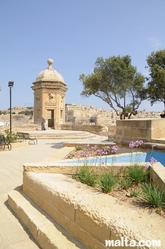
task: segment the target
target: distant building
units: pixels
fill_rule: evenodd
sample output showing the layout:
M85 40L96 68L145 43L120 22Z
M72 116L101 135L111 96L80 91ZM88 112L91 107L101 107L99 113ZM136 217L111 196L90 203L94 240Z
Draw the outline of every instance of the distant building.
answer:
M67 104L65 105L65 109L66 119L65 117L66 122L70 122L74 124L87 124L108 125L114 124L117 117L115 112L111 110L106 110L102 108L100 109L96 108L92 106L80 105L71 104Z

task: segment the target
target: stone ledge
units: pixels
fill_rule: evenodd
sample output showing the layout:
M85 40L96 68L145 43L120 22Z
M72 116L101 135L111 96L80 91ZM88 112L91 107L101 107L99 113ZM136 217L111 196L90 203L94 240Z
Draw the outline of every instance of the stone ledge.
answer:
M28 172L45 173L54 173L68 175L72 175L76 174L77 170L84 166L84 164L78 163L80 164L74 163L73 165L73 163L69 165L61 164L61 162L55 161L43 161L45 162L37 163L27 163L23 165L24 172ZM112 164L108 164L105 166L97 165L99 166L91 165L87 165L92 169L96 171L94 172L98 175L103 172L103 168L105 173L108 172L109 172L110 168L115 174L121 173L125 168L125 167L130 166L130 163L115 163L115 165L113 167ZM144 165L144 163L140 163L143 165Z
M152 167L150 165L151 178L152 180L159 188L160 189L165 192L165 167L161 166L163 165L161 164L159 162L155 163Z

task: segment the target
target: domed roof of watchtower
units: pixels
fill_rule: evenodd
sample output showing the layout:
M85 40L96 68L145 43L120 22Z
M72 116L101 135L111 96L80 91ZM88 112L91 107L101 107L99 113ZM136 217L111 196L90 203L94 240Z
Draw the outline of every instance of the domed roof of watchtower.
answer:
M35 82L60 82L65 83L63 78L61 74L55 70L54 70L52 66L53 62L53 60L52 59L48 59L47 61L48 65L48 68L47 69L40 72L37 76Z

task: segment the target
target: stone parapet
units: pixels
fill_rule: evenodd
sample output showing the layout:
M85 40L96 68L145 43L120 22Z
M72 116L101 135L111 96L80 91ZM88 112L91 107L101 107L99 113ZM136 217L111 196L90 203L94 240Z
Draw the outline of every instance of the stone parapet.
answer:
M132 119L134 120L117 120L116 127L116 134L113 140L119 143L125 143L125 145L128 141L141 140L142 140L146 142L150 142L150 141L165 137L165 124L164 119L143 119L139 120Z

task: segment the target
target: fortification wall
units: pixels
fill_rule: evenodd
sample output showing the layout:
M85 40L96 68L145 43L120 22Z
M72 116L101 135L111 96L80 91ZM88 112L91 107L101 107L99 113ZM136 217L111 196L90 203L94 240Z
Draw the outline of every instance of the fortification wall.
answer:
M114 139L115 142L126 143L133 140L142 140L146 142L149 142L155 139L165 138L165 124L164 119L134 119L132 120L117 120L116 125L116 135Z

